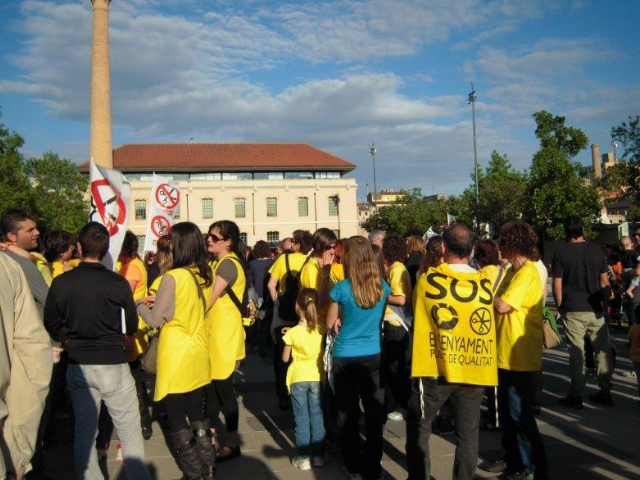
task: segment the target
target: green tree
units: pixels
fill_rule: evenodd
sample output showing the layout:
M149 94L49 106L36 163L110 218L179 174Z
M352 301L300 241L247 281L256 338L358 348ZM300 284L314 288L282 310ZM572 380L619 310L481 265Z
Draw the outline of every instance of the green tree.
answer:
M47 152L40 158L32 158L25 163L25 172L32 184L33 209L40 219L43 226L49 229L63 229L74 233L79 231L86 222L88 217L88 204L84 197L88 187L88 177L80 173L74 163L51 152Z
M478 206L477 215L479 224L488 224L492 231L497 231L501 225L508 221L521 217L526 201L526 175L515 170L509 160L507 155L501 155L496 151L492 151L491 158L488 166L484 172L479 169L478 174ZM463 197L469 206L467 210L472 211L475 204L475 182L463 192Z
M606 171L606 175L602 182L602 187L608 192L612 194L618 193L622 195L626 195L631 201L631 205L627 219L635 221L640 220L640 115L634 118L630 116L627 122L623 122L618 126L611 128L611 134L612 140L621 142L623 147L623 152L620 158L621 161Z
M527 186L527 194L528 200L524 217L536 230L553 239L564 238L563 221L566 217L574 215L585 219L586 235L590 234L592 225L598 222L602 206L599 193L595 187L581 177L582 170L580 165L570 160L588 145L588 137L579 129L565 126L565 118L552 115L544 110L533 114L537 124L536 135L540 140L541 149L534 155L531 166Z
M364 223L364 228L369 231L376 229L384 230L389 233L395 233L403 235L410 229L415 229L424 233L431 227L436 231L440 231L440 226L446 223L448 213L455 215L457 221L471 225L469 216L463 211L466 204L457 198L434 202L425 200L419 188L414 188L405 195L397 199L394 204L382 207Z
M31 186L24 173L24 167L21 154L19 150L24 144L24 139L18 134L6 128L4 124L0 122L0 211L10 208L24 208L31 209ZM2 115L0 109L0 120Z

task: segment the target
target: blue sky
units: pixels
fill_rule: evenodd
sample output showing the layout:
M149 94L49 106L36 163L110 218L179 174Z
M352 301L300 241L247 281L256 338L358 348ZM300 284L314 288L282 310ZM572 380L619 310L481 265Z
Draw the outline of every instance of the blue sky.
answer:
M569 125L580 128L606 153L610 148L610 128L640 113L640 37L636 34L640 3L633 0L443 0L300 1L220 0L112 0L110 8L111 61L114 146L129 143L166 142L306 142L357 164L353 174L359 185L358 198L373 188L373 170L368 144L375 141L378 189L422 188L423 193L457 194L470 184L473 165L471 108L466 102L472 81L477 92L476 111L478 161L485 168L493 149L507 155L517 169L527 169L538 147L531 113L543 109L566 117ZM80 163L89 157L91 0L5 0L0 6L0 102L3 124L25 137L24 153L28 158L50 150ZM590 164L590 149L577 156L582 163Z

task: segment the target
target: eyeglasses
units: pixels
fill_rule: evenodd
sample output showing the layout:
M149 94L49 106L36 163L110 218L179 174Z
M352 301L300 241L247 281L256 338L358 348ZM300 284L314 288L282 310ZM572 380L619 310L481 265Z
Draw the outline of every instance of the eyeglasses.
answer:
M214 234L210 233L208 236L212 243L216 243L224 240L224 238L218 237Z

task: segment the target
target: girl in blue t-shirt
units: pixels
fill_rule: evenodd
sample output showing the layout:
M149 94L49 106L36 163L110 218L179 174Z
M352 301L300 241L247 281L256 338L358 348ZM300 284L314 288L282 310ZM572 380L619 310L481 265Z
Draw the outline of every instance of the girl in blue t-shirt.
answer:
M327 327L338 333L333 346L333 371L340 429L341 454L349 474L354 477L361 475L367 479L377 479L383 476L381 461L383 446L383 425L385 420L384 393L380 378L381 356L381 326L387 298L391 292L388 284L383 280L369 243L364 237L351 237L346 241L343 259L345 280L336 284L330 292L330 304L326 319ZM360 416L359 400L364 406L366 440L364 457L360 450L358 421Z
M324 340L318 321L318 295L316 289L304 288L298 294L295 307L296 313L300 319L298 324L287 331L283 337L284 345L282 360L286 363L294 356L287 373L287 383L292 399L292 406L295 419L295 433L298 455L292 459L292 465L302 470L310 470L312 462L311 457L313 455L313 466L320 467L325 464L324 446L325 432L322 405L322 374L321 369Z

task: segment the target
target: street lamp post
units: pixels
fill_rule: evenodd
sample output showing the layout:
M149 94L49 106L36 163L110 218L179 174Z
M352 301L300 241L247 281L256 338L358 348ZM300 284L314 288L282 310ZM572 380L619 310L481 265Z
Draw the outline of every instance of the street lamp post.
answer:
M374 196L374 200L375 202L375 197L377 193L377 189L376 170L376 166L375 159L377 154L377 150L373 141L370 145L370 151L369 155L372 157L373 163L374 186L374 190L373 192Z
M469 93L467 103L471 105L472 109L473 140L474 162L475 193L475 217L476 229L478 226L478 219L477 219L479 203L478 169L478 167L476 137L475 107L475 101L477 98L476 93L473 87L473 83L471 83L471 92Z

